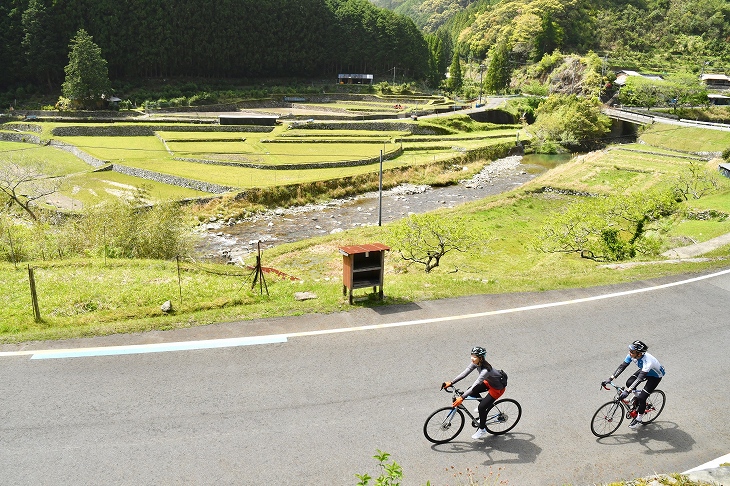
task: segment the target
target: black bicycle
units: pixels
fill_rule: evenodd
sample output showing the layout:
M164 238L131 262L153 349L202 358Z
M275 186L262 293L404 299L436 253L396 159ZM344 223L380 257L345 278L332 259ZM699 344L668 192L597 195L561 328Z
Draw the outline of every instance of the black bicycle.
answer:
M602 405L594 414L591 423L591 430L594 435L600 438L609 436L617 430L623 421L624 417L628 419L634 418L638 415L637 408L637 401L636 396L629 401L628 397L621 399L621 395L626 389L610 381L609 385L613 387L616 391L616 395L613 400ZM648 424L655 420L661 413L665 405L665 393L659 389L652 391L647 399L645 412L642 419L642 424ZM603 386L604 389L611 390L608 386Z
M468 396L458 407L449 406L440 408L433 412L426 420L423 427L424 436L431 442L438 444L446 443L454 439L462 430L466 422L465 413L471 420L471 425L476 429L479 425L479 417L472 414L465 405L468 401L477 401L481 398ZM521 417L521 406L516 400L508 398L495 401L491 408L487 411L486 430L492 435L501 435L510 431L519 421ZM443 389L449 393L453 392L452 402L462 395L462 391L452 386Z

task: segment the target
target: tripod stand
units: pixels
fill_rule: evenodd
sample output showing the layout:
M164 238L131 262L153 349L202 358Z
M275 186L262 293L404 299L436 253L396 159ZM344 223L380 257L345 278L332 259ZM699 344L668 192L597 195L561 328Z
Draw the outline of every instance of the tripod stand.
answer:
M261 259L260 240L257 243L257 251L256 264L249 278L253 276L251 289L252 291L255 287L258 280L260 292L262 296L264 288L266 291L268 297L269 293L268 288L265 279L263 269L261 263Z

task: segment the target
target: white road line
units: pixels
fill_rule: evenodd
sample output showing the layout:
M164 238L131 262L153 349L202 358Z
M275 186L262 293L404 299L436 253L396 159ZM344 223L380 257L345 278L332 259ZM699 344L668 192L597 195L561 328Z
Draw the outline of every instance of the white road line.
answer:
M718 458L696 467L682 473L682 474L686 474L697 471L719 467L721 464L730 463L730 454L728 454Z
M281 335L270 335L268 336L260 336L207 340L149 344L69 349L12 352L8 353L0 353L0 356L32 355L30 359L47 359L70 358L98 356L108 356L147 353L190 350L208 349L287 342L286 337Z
M160 352L218 348L286 342L290 338L322 335L400 327L469 319L569 305L636 294L683 285L716 277L730 273L730 269L671 283L577 299L476 313L362 326L289 333L273 335L179 342L87 348L51 350L30 350L10 352L0 352L0 357L31 355L31 359L47 359L117 355Z

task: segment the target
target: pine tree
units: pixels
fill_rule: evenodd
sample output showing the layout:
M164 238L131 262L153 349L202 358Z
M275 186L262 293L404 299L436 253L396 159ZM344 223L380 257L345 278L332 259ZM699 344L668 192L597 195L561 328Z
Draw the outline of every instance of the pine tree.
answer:
M506 40L502 39L491 50L489 64L484 77L484 89L489 93L498 93L506 91L510 84L512 71L510 61L510 46Z
M460 90L463 84L463 79L458 51L455 51L451 65L449 69L449 74L448 87L451 91L455 92Z
M65 68L66 77L62 87L63 96L70 99L77 105L83 108L96 108L100 107L104 96L109 94L111 90L111 85L108 74L107 61L101 57L101 49L94 43L92 38L84 29L80 29L70 43L69 63Z

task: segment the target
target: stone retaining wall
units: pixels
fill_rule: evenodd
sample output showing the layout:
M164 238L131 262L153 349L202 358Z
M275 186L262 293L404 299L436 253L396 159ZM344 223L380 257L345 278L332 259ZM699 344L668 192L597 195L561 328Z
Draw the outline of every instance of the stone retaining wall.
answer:
M40 144L40 137L37 135L24 133L10 132L0 132L0 140L10 142L20 142L29 143Z
M451 133L449 130L434 126L422 126L410 123L394 122L334 122L330 123L310 123L296 127L300 129L340 130L390 131L403 131L418 135L446 135Z
M304 164L281 164L271 165L237 162L230 162L206 159L186 158L174 157L174 160L204 164L250 168L264 170L287 170L310 169L319 169L334 168L353 167L373 164L380 161L380 155L376 157L358 160L329 162L324 162ZM400 156L403 152L403 149L399 148L395 150L383 155L383 161Z
M154 136L156 131L183 132L248 132L267 133L272 131L274 127L268 126L235 126L201 125L182 126L176 125L171 126L157 125L123 125L101 126L76 126L55 127L52 131L52 135L57 136L125 136L129 137L138 136Z
M40 125L32 123L18 123L16 122L11 124L5 125L0 125L0 128L10 130L24 132L42 133L42 128Z
M70 153L89 165L97 169L105 167L110 162L98 159L74 146L61 141L51 140L48 144L54 147Z
M186 188L216 194L220 194L233 191L236 188L229 186L225 186L207 182L161 173L144 169L130 167L118 164L112 164L111 169L116 172L131 176Z

